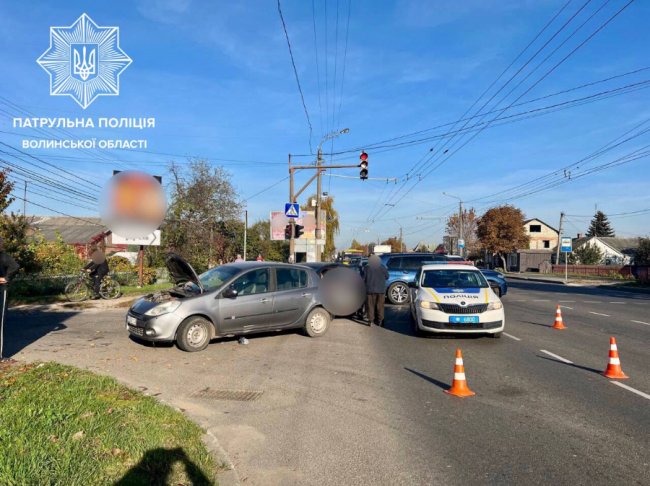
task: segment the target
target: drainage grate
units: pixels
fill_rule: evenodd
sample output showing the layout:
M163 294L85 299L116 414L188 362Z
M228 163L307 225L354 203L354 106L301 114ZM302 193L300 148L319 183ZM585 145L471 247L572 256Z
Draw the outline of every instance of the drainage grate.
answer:
M215 400L246 401L253 401L258 399L263 393L262 391L240 390L232 390L212 389L208 387L193 393L190 396L194 398L199 398Z

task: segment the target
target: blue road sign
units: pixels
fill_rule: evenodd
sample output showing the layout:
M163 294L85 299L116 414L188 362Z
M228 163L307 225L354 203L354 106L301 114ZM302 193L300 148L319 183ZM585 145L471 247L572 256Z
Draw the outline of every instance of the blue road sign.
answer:
M299 216L300 211L299 204L297 203L285 203L285 216L291 218L298 218Z
M561 241L561 252L564 252L568 253L572 252L572 239L570 238L562 238Z

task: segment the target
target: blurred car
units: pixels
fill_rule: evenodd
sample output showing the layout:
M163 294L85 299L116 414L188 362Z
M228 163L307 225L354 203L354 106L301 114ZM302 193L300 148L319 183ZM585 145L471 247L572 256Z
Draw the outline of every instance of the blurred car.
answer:
M449 264L444 262L423 265L417 279L409 284L414 293L410 306L411 314L417 333L459 333L463 334L486 333L496 338L500 337L505 325L505 317L502 303L490 286L480 270L473 266L464 264Z
M507 282L503 274L494 270L486 269L480 269L481 272L485 277L488 281L495 292L500 297L506 295L508 288Z
M245 335L250 333L274 331L302 327L310 337L322 336L328 330L331 318L320 299L318 274L311 269L303 266L268 262L242 262L220 265L198 275L187 261L177 255L169 254L165 263L176 286L168 290L147 295L134 303L126 314L126 330L135 338L155 342L175 342L179 348L185 351L199 351L207 347L211 339L221 336Z
M354 267L335 262L311 262L299 264L314 270L321 278L321 298L326 308L335 316L347 316L355 315L361 314L366 295L365 287L358 267Z
M342 263L338 262L307 262L305 263L299 263L299 265L304 266L310 268L316 272L321 278L328 272L333 269L337 268L341 268L350 269L351 267Z

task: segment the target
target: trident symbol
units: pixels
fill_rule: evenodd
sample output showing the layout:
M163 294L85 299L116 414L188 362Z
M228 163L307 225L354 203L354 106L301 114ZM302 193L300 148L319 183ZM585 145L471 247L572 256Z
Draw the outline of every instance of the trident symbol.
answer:
M96 50L92 49L88 57L87 58L86 46L84 46L82 53L82 59L80 59L80 53L78 49L74 49L74 68L73 73L77 75L84 81L86 81L90 75L95 73L96 62L95 60L96 54Z

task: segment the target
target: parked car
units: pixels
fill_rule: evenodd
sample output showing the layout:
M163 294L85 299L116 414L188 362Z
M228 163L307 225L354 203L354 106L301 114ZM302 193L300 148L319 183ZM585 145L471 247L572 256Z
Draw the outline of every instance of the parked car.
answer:
M411 315L417 333L459 333L463 334L486 333L495 338L499 338L504 328L505 318L502 302L490 286L480 270L473 266L464 264L427 264L423 265L415 281L409 283L414 295L410 305Z
M333 262L311 262L299 264L314 270L321 278L321 289L320 296L324 307L334 316L345 316L360 315L366 298L365 285L361 277L360 268Z
M171 253L166 259L166 265L176 286L168 290L147 295L135 302L128 312L126 318L126 328L131 335L142 340L176 342L179 348L186 351L201 351L215 337L274 331L293 328L303 328L310 337L322 336L328 329L331 318L329 312L321 305L319 291L319 277L312 269L302 266L268 262L240 262L218 266L198 275L187 261Z
M500 297L506 295L508 288L507 282L503 274L494 270L484 269L480 269L481 272L485 277L495 292Z
M390 303L400 305L406 304L410 301L409 283L414 282L418 270L426 263L441 262L445 263L455 259L460 259L459 263L463 261L462 257L435 253L391 253L379 255L382 264L387 267L389 276L387 283L387 297Z

